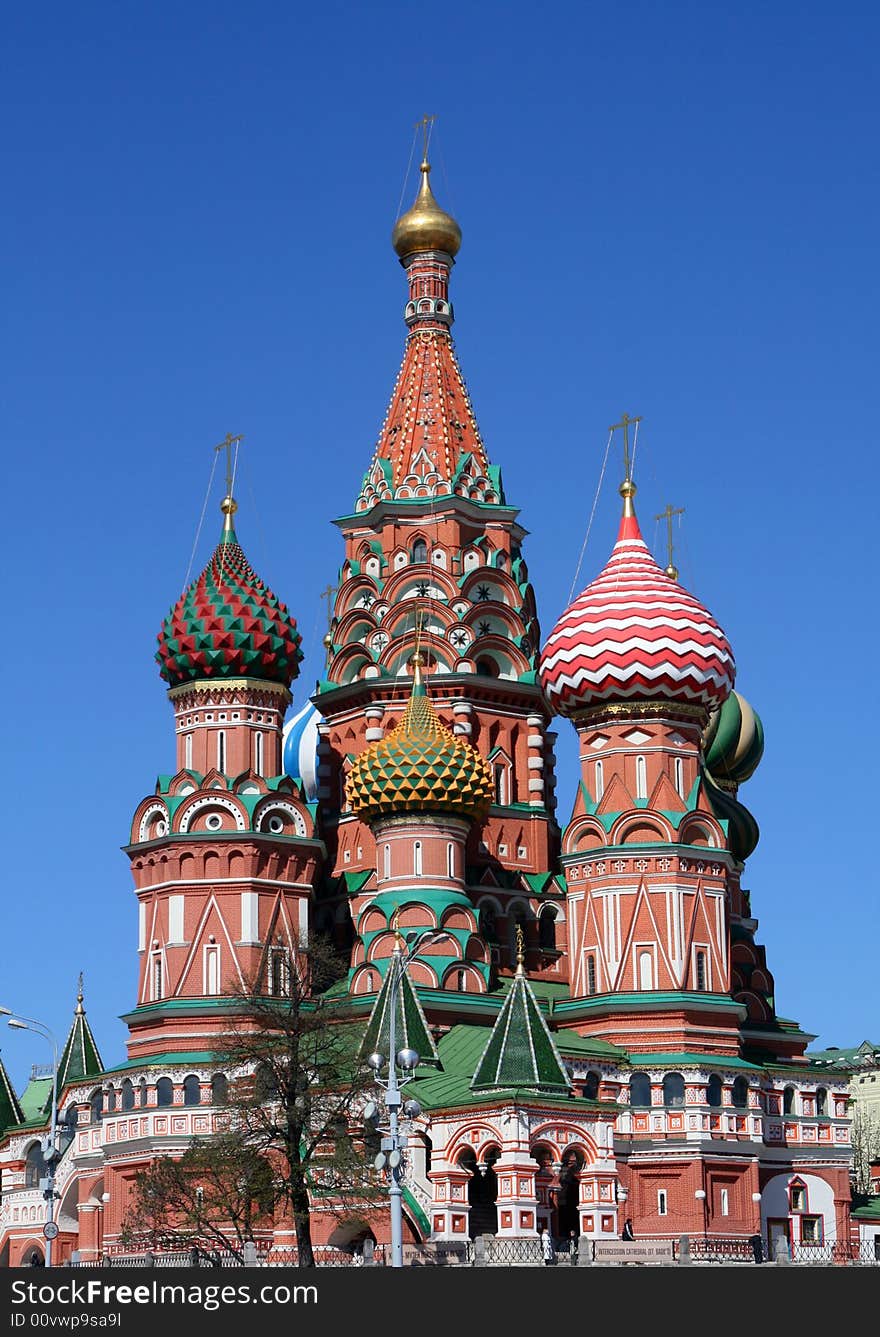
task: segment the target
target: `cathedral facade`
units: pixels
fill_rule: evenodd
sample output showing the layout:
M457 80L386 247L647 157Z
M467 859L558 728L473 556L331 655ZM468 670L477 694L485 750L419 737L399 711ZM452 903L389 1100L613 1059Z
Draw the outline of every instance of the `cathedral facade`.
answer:
M127 1059L105 1068L79 996L60 1069L55 1261L98 1261L117 1250L133 1179L157 1155L174 1155L221 1127L228 1079L216 1055L247 981L259 976L267 994L283 994L294 958L311 934L329 934L350 960L345 988L352 1018L377 1032L388 1003L389 966L407 935L425 936L404 980L421 1063L408 1090L418 1101L404 1173L405 1230L410 1241L463 1241L481 1234L617 1239L628 1219L636 1236L786 1239L800 1248L850 1239L848 1076L811 1063L806 1032L777 1013L774 986L743 877L759 831L738 793L762 759L763 733L758 715L736 690L734 653L715 617L652 557L639 529L633 480L625 469L620 527L604 566L543 638L526 559L526 534L484 445L453 346L450 277L462 239L458 224L435 201L425 160L415 205L396 222L392 242L406 274L405 352L373 458L338 527L344 544L322 677L310 704L285 726L302 652L294 617L253 569L238 539L231 489L224 498L221 537L207 566L168 613L156 656L172 708L175 764L136 807L126 846L139 910ZM52 1080L40 1071L19 1096L0 1065L0 1264L17 1265L45 1254L45 1158ZM554 727L577 731L581 771L574 793L556 794ZM345 1246L337 1219L315 1210L315 1239ZM372 1235L388 1240L388 1212L373 1212ZM271 1245L290 1247L289 1222L277 1222Z

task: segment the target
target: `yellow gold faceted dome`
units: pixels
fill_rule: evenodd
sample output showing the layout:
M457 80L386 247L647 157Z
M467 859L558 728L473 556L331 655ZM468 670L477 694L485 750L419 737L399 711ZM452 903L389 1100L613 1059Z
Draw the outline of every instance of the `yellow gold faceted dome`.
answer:
M412 207L397 220L392 235L392 245L401 259L415 252L434 250L442 251L454 257L460 248L462 236L460 227L454 218L439 207L430 186L431 167L426 158L421 165L422 180L417 197Z
M412 694L400 724L381 741L370 745L356 759L347 780L347 797L352 810L365 821L404 812L436 811L454 814L476 821L486 816L492 797L492 778L489 764L476 749L445 727L439 719L428 697L417 662Z

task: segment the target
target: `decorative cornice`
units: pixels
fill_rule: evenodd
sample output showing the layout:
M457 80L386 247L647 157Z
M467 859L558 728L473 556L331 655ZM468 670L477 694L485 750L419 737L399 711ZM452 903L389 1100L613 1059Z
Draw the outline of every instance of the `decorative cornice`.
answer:
M273 683L264 679L245 677L236 679L202 679L181 684L168 690L167 695L169 700L174 701L190 695L202 696L213 695L220 697L238 691L244 691L280 697L286 706L290 704L292 696L287 687L279 683Z

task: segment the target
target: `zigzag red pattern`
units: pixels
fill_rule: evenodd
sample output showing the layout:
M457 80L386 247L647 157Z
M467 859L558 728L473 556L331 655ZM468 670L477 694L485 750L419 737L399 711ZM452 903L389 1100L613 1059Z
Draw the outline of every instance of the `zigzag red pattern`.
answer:
M640 699L681 701L713 708L729 695L735 679L735 660L726 636L702 604L659 567L644 542L636 516L624 516L614 549L605 567L561 616L544 647L538 674L548 702L563 716L608 701Z

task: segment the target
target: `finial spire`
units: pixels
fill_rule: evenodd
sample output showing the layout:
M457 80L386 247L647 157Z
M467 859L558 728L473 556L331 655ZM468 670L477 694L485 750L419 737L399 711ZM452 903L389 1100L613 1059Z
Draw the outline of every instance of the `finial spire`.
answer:
M624 455L624 479L620 486L619 491L624 500L624 517L631 517L635 514L632 500L636 491L636 487L632 480L632 465L635 453L635 445L638 433L638 425L642 420L641 416L632 417L624 412L621 421L610 428L612 434L618 430L622 430ZM630 457L629 440L629 428L632 424L635 429L633 443L633 455Z
M517 924L515 939L516 943L516 975L524 975L525 947L523 930L521 924Z
M78 975L77 994L77 998L75 1014L79 1015L83 1014L84 1010L83 1004L84 998L84 980L83 973L81 970Z
M669 502L663 512L656 516L655 520L667 519L667 553L668 563L664 573L673 580L677 580L679 572L673 561L674 550L672 530L673 518L684 514L684 508L674 509Z
M244 439L243 435L233 435L228 433L224 441L215 446L215 451L226 450L226 491L220 508L224 515L223 538L234 534L233 516L238 508L233 496L233 490L239 445ZM233 461L233 446L235 450L235 456Z

